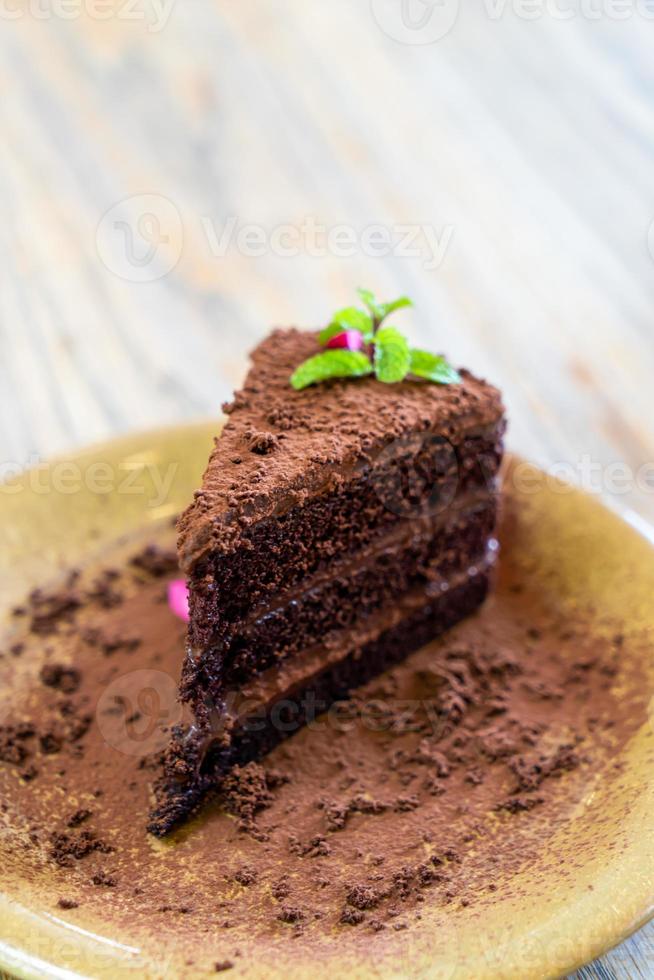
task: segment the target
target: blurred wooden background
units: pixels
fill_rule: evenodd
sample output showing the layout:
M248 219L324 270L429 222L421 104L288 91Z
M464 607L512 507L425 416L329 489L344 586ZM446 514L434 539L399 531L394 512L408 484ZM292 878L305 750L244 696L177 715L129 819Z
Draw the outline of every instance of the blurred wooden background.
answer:
M543 464L556 466L654 520L654 61L651 56L654 16L645 3L557 4L494 0L472 5L445 0L433 7L420 0L285 0L135 0L15 0L0 7L0 475L49 454L123 431L216 413L245 370L247 351L272 323L321 324L363 284L387 298L406 291L418 308L401 316L415 340L444 351L504 386L511 415L511 447ZM604 978L654 977L654 930L650 930L579 975Z

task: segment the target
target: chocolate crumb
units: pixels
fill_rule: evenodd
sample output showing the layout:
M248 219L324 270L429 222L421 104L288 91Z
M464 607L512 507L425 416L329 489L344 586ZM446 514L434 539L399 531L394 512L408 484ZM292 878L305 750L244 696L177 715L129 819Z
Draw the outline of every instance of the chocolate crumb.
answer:
M512 772L516 775L518 782L518 790L532 791L538 788L545 779L573 770L581 763L579 757L572 744L563 744L550 753L536 753L511 760L509 766Z
M381 901L383 895L371 887L363 884L349 886L346 896L346 902L351 906L361 911L375 908Z
M235 881L245 887L251 886L257 882L258 875L255 869L245 866L244 866L235 873L234 878Z
M281 921L290 924L295 924L303 921L307 917L304 911L297 907L291 906L283 906L276 916Z
M44 665L41 670L40 677L43 684L69 694L76 692L79 687L81 679L81 672L76 668L67 666L60 664L53 663Z
M274 771L268 772L258 763L253 762L243 767L236 766L226 777L223 784L224 799L226 808L238 817L240 829L251 833L255 830L257 814L268 807L273 799L272 790L286 779Z
M84 808L80 808L71 815L67 823L67 828L75 828L79 826L92 816L92 811Z
M415 796L408 796L398 797L394 807L397 812L409 812L417 809L420 805L420 801L418 797L414 795Z
M45 635L54 633L61 621L70 621L81 604L81 597L69 588L47 593L40 589L34 589L30 595L29 600L31 615L31 631L36 634Z
M512 797L504 801L497 804L495 808L498 811L504 810L510 813L515 814L522 812L527 812L544 803L544 797L531 797L521 796L519 797Z
M133 567L145 572L154 578L159 578L177 572L179 568L177 555L175 551L161 548L154 544L150 544L131 559L130 563Z
M90 627L83 631L82 636L84 640L89 646L96 647L106 656L111 656L119 651L132 652L142 644L141 636L126 633L120 628L111 629L107 627L102 628Z
M113 847L97 837L92 831L83 831L77 836L53 831L50 836L50 856L60 867L72 867L75 860L80 860L94 852L106 854L111 853L114 849Z
M62 897L58 899L58 907L63 910L71 910L75 909L79 907L79 902L72 899Z
M363 912L351 907L347 906L343 909L340 918L340 922L343 924L353 926L361 924L364 920L365 916Z
M273 897L278 900L282 900L290 895L290 888L288 876L284 874L272 887L271 892Z
M25 761L28 756L28 748L24 742L35 734L32 726L19 724L15 725L0 725L0 761L6 762L15 765L19 765Z
M57 754L61 751L62 745L62 740L60 736L53 731L48 731L39 736L39 743L42 753L48 755Z
M113 888L117 886L117 879L115 876L103 871L100 871L93 875L92 880L93 884L97 886L108 887Z
M275 450L279 444L279 437L270 432L266 432L253 430L246 431L246 438L250 452L261 455L267 455Z

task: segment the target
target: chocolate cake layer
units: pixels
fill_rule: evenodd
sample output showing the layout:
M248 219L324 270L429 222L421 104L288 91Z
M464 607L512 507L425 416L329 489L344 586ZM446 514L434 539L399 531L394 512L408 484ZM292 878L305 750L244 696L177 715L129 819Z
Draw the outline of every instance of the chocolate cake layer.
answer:
M209 722L192 730L178 728L174 733L164 764L164 773L155 788L157 804L151 815L149 831L157 836L164 836L196 809L208 793L219 786L221 777L235 765L242 765L260 757L306 724L308 711L313 717L340 699L346 698L353 689L406 658L411 653L473 612L485 599L489 586L489 573L486 569L466 579L447 593L427 602L392 628L381 633L376 639L355 648L336 663L330 664L317 674L299 681L256 715L256 724L242 723L230 731L224 727L224 713L218 716L220 730L213 729Z
M255 674L300 652L318 636L329 636L337 644L339 631L351 629L411 589L421 587L435 594L448 587L448 578L485 560L488 541L496 523L496 501L492 498L465 511L413 526L407 522L383 538L375 548L358 554L355 559L335 562L330 570L277 597L277 601L258 608L244 621L228 625L203 652L199 674L195 670L188 696L192 702L200 689L219 699L223 687L230 688L244 683Z
M467 504L467 497L476 494L480 500L494 492L501 456L502 424L455 447L435 436L419 435L417 441L408 440L400 455L394 446L391 459L385 460L382 466L361 465L349 481L334 491L323 491L303 505L293 507L281 516L265 518L243 530L238 547L226 553L219 550L199 561L192 569L192 619L189 641L197 649L209 643L214 629L229 628L230 622L243 618L254 606L329 566L335 556L353 554L389 533L392 529L455 512ZM220 604L220 622L213 622L217 592ZM405 451L416 448L416 456Z

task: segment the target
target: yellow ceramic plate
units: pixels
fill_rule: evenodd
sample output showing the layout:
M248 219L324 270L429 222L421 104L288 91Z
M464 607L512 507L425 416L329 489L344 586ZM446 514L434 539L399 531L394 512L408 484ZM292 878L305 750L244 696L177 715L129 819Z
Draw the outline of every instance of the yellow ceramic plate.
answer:
M401 976L456 978L544 978L562 975L614 946L643 924L654 913L654 744L651 707L649 717L621 753L621 785L593 785L574 816L574 826L561 828L536 870L523 872L519 898L502 896L479 917L474 908L458 910L452 924L436 928L427 914L411 933L398 934L397 947L380 965L371 960L344 958L336 943L329 974L342 977ZM187 502L201 475L216 425L212 423L128 437L84 452L65 462L57 461L0 488L0 621L26 590L65 567L100 553L119 537L170 519ZM545 478L536 470L513 459L508 468L507 490L516 500L517 525L513 546L532 584L550 593L563 608L592 604L606 617L622 619L639 631L654 629L654 548L645 535L593 499ZM88 929L61 921L38 896L46 884L21 879L9 862L0 866L0 967L18 977L155 977L188 975L174 950L167 949L165 967L161 948L138 947L130 937L114 934L110 923L89 923ZM291 978L311 976L312 963L298 963L290 941L286 950L248 975ZM644 654L643 675L654 707L654 658ZM559 861L562 857L575 866L574 878L562 878ZM544 875L548 898L546 907L542 900ZM245 975L237 966L229 976Z

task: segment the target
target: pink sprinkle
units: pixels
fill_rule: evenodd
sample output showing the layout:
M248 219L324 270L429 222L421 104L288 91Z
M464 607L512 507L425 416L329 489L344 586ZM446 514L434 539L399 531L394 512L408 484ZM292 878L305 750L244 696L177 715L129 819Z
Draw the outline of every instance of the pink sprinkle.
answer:
M362 333L357 330L347 330L330 338L326 345L327 348L338 349L346 349L352 351L358 351L362 349L364 345L364 338Z
M182 579L170 581L168 588L168 603L170 608L175 615L186 622L188 622L190 617L189 612L189 601L187 583Z

